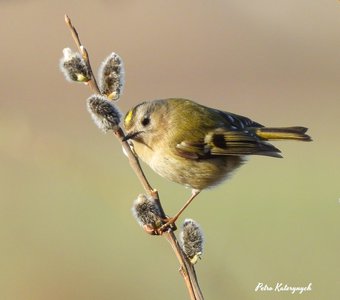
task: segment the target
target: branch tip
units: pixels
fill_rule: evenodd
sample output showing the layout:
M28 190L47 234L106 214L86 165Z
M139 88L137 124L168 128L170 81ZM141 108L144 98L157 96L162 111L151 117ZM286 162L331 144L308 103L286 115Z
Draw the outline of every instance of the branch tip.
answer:
M68 25L72 24L71 23L71 21L68 15L66 13L64 16L65 23Z

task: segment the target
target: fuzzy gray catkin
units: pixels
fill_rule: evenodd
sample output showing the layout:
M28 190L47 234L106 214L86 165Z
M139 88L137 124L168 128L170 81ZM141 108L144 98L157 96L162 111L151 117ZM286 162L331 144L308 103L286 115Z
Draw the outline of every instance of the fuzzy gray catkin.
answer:
M123 92L124 83L124 79L125 75L123 62L119 55L113 52L102 62L102 63L99 69L98 74L98 81L100 92L105 95L112 100L118 100Z
M88 82L91 78L86 62L84 61L82 57L78 52L73 52L70 48L67 48L63 49L63 56L60 60L60 69L63 73L66 79L71 82L73 81L78 82Z
M203 245L204 241L203 237L203 233L198 223L191 219L185 219L184 224L183 222L182 230L180 234L180 238L181 246L183 250L186 255L190 260L192 264L195 264L201 256L203 252Z
M155 230L161 226L162 224L161 212L155 202L149 197L143 194L140 194L134 202L132 208L132 212L135 218L140 225L140 226L149 228L151 230Z
M118 129L122 114L117 106L106 98L106 97L98 94L94 94L87 99L87 107L90 114L93 120L100 130L101 129L104 133L110 130L115 131Z

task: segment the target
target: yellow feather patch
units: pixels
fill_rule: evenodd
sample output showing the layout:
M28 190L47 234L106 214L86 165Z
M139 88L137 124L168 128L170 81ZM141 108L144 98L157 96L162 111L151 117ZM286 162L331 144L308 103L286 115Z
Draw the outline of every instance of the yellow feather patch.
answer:
M132 118L133 112L133 110L130 110L127 114L124 120L124 121L126 125L129 124Z
M270 128L266 127L256 129L255 133L259 137L266 140L282 140L289 139L294 140L311 141L311 137L306 134L307 128L303 127L296 126L294 127Z

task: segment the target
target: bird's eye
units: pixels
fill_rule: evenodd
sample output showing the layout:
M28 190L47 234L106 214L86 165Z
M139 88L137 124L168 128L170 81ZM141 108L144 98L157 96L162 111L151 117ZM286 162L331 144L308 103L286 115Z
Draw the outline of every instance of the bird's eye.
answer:
M150 121L150 118L148 117L144 117L141 122L142 125L145 126L149 125Z

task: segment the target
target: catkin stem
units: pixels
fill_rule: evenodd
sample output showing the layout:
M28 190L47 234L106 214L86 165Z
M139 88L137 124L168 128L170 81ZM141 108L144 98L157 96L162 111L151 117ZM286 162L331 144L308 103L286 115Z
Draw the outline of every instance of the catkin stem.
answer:
M180 265L180 272L186 284L191 300L203 300L204 298L199 286L196 274L194 268L182 250L175 235L171 229L163 233L163 236L167 239L176 255ZM121 126L117 130L114 134L121 144L127 154L130 165L138 178L147 194L152 196L161 211L162 217L166 217L159 198L158 192L152 188L145 175L141 167L138 159L132 151L128 142L122 140L125 136ZM93 74L87 50L82 44L77 31L73 25L70 18L65 14L65 21L71 32L74 41L88 67L89 72L91 76L91 80L88 83L91 89L96 93L100 94L100 91L94 75Z

